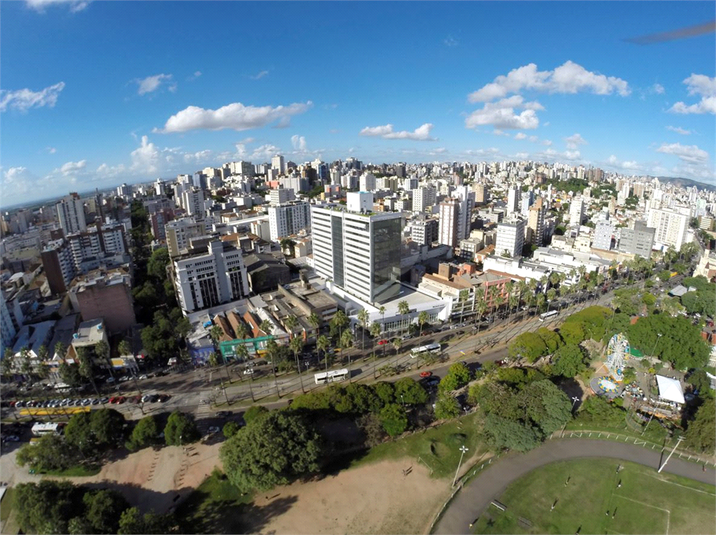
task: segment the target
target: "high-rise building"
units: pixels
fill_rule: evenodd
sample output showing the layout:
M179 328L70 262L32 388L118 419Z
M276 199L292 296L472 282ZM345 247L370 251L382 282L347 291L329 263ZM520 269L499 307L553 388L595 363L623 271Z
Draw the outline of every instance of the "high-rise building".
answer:
M612 247L612 241L615 231L614 225L609 220L599 220L596 224L594 232L594 236L592 244L592 248L609 251Z
M201 219L205 217L204 192L200 189L195 187L182 192L182 207L188 215Z
M117 187L117 196L125 199L133 197L132 196L132 186L125 183L124 183Z
M529 212L527 226L527 241L533 245L542 246L544 238L544 225L545 209L543 205L542 198L538 197L534 204L530 207Z
M293 235L304 229L310 228L310 223L311 219L309 202L295 201L293 202L269 206L268 210L270 230L270 236L272 241L280 241L282 238Z
M384 302L399 295L402 218L400 213L374 213L366 214L359 211L350 211L352 207L361 206L361 201L354 198L362 193L348 193L347 210L341 210L339 206L315 207L311 210L311 222L313 242L314 269L321 275L343 290L369 302Z
M459 241L458 232L458 222L459 200L455 198L448 198L439 204L439 235L438 240L441 245L446 245L455 249Z
M231 162L228 164L230 170L233 175L240 175L250 177L254 177L254 166L249 162L241 161L236 162Z
M534 192L530 190L526 192L522 192L520 198L520 212L523 217L528 217L529 213L529 209L531 208L535 201Z
M649 227L642 221L636 221L633 228L621 228L620 237L618 249L623 252L639 255L645 258L650 258L654 242L655 229Z
M4 293L0 290L0 358L4 358L6 348L11 348L13 340L16 334L16 330L11 317L5 298Z
M520 189L517 185L513 185L508 188L508 196L506 209L508 214L517 212L519 211L520 193Z
M271 164L272 168L278 171L279 174L284 174L286 171L286 167L283 155L277 155L272 157Z
M689 207L681 207L675 210L667 209L657 209L653 208L648 211L647 226L655 229L655 234L654 238L657 245L667 247L672 246L678 251L686 240L686 236L689 225L691 214Z
M364 172L360 177L359 182L359 190L366 192L374 192L376 189L376 178L373 174L368 172Z
M432 187L420 187L411 191L413 195L412 202L412 211L423 213L428 207L432 207L436 202L436 190Z
M179 304L186 314L244 298L249 294L247 271L243 261L241 250L227 243L216 240L209 243L207 248L199 251L193 251L188 255L174 259L174 280Z
M570 206L570 219L569 226L580 226L584 216L584 204L583 200L581 196L575 196L572 200Z
M44 272L46 276L50 290L53 295L64 294L75 276L77 272L71 250L64 239L60 239L49 242L41 253Z
M164 181L160 178L158 178L155 182L155 194L158 196L164 196L166 192L166 185Z
M487 203L489 199L489 193L487 188L485 184L479 183L474 186L475 196L475 203L478 205L483 205Z
M202 221L198 221L194 218L187 217L169 222L165 226L165 234L168 251L171 258L184 254L189 247L191 239L206 235L205 226Z
M269 191L269 201L271 205L278 205L287 203L287 202L295 200L295 194L293 189L280 188L276 188Z
M518 217L513 217L497 225L497 231L495 249L495 255L500 256L507 256L511 258L521 257L524 244L525 227L524 220Z
M437 240L439 224L437 220L433 219L425 219L421 220L413 221L411 225L411 237L412 241L420 245L430 245Z
M62 199L56 205L57 212L59 223L65 235L86 231L87 229L83 204L77 193L72 193Z

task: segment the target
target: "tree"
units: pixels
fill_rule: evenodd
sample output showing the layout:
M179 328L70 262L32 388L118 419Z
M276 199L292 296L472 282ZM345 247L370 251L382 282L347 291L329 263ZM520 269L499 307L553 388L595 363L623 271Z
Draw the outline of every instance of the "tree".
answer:
M395 392L395 385L392 383L381 381L373 385L373 390L379 399L383 406L394 403L396 401Z
M260 324L259 328L262 331L267 335L265 336L269 336L271 335L273 330L273 326L270 321L266 320L263 320Z
M200 434L196 426L196 424L192 415L178 411L175 411L170 414L164 431L165 435L165 441L167 445L182 445L194 442L200 438Z
M508 351L508 355L512 358L526 358L530 363L534 362L544 355L548 354L548 348L544 341L538 334L530 332L519 334L510 345Z
M62 362L59 366L59 374L62 381L66 384L73 388L79 387L82 383L82 377L76 364L67 364L66 362Z
M329 323L330 331L330 336L338 339L339 341L343 330L349 323L347 316L343 312L339 310L334 316Z
M151 256L148 261L147 266L147 274L160 281L164 281L167 277L166 268L170 260L168 250L164 246L153 251Z
M29 465L30 468L38 472L51 471L59 471L64 470L76 465L78 462L77 450L73 447L61 437L56 435L43 435L36 444L23 446L18 452L16 457L17 463L21 466Z
M269 411L266 407L258 405L254 405L247 409L244 415L244 419L247 425L251 424L256 420L263 417L269 413Z
M322 454L320 439L317 433L296 412L274 411L264 417L258 419L225 442L220 451L220 457L229 481L245 493L255 489L266 490L278 485L285 484L297 476L316 471Z
M133 357L133 352L130 344L126 339L122 339L118 345L118 349L120 356L128 356L132 355Z
M566 322L560 327L559 334L566 345L577 345L586 339L586 337L582 324L578 322Z
M713 455L716 447L716 426L714 416L716 409L716 404L713 398L707 398L698 410L695 419L688 424L685 443L687 447L697 451Z
M353 346L353 335L351 331L347 330L342 333L339 342L341 349L345 350Z
M520 397L528 417L541 431L543 437L547 437L568 422L571 418L571 404L567 395L548 380L532 382L520 392Z
M451 365L447 373L440 382L438 387L441 392L450 392L463 387L471 380L471 373L468 367L462 363L456 363Z
M402 346L402 339L400 338L396 338L392 340L392 344L395 350L395 355L397 356Z
M44 479L38 483L21 483L14 488L13 507L17 515L16 519L23 533L69 533L68 522L82 507L80 494L76 486L70 482Z
M223 427L222 432L225 438L230 438L240 431L241 428L237 422L233 421L228 421Z
M544 342L547 348L549 354L554 353L562 344L562 339L558 333L549 329L543 327L538 329L537 333Z
M401 300L398 304L398 310L400 315L404 317L408 315L410 311L410 307L407 301L403 300Z
M508 449L520 452L528 451L535 448L539 443L539 438L534 429L525 426L515 421L498 416L498 415L491 414L486 417L483 428L483 433L488 444L497 450Z
M422 333L424 324L428 323L429 319L429 314L425 311L421 311L418 316L418 323L420 327L420 336L422 336Z
M150 513L141 514L138 508L132 507L123 511L119 519L119 527L117 533L120 535L160 534L168 533L170 528L169 517Z
M362 329L361 328L362 334L362 349L365 349L365 333L368 328L369 315L366 309L362 308L357 314L357 318L361 325Z
M85 519L89 522L95 533L116 533L119 527L119 521L121 513L128 507L128 504L122 495L118 492L113 490L104 489L85 493L83 499L85 507Z
M158 421L155 416L149 415L139 420L135 426L128 442L128 449L135 450L154 444L158 439L160 433Z
M327 371L329 365L328 362L328 350L330 347L330 342L327 336L322 335L318 337L316 345L318 350L322 352L324 356L325 362L325 367Z
M399 404L389 404L382 408L379 414L379 418L384 429L389 436L395 437L403 433L407 429L408 421L405 411Z
M96 452L97 446L97 442L91 427L91 413L80 413L72 416L65 427L64 433L66 442L79 450L86 455L92 455Z
M121 443L123 439L125 419L123 414L113 409L101 409L90 412L91 416L90 424L92 432L98 444L104 446L113 447Z
M98 359L104 363L108 363L109 356L110 350L109 345L103 340L99 342L94 346L94 352Z
M673 317L663 314L655 314L646 317L640 318L638 322L628 327L627 334L630 344L647 354L654 353L660 360L670 362L674 368L679 369L700 368L704 367L709 357L709 347L701 337L700 328L693 325L689 319L681 316Z
M5 351L4 355L0 363L2 370L2 376L8 376L12 375L14 363L15 356L11 348L7 347Z
M290 315L284 320L284 324L288 331L289 336L292 340L295 337L293 332L296 328L298 326L299 322L296 316Z
M452 396L444 392L438 396L435 405L435 416L439 419L448 419L457 417L460 413L460 407L458 401Z
M67 527L69 535L84 535L93 532L93 527L89 520L83 517L74 517L69 520Z
M411 378L402 378L394 383L394 398L396 401L401 400L401 402L410 405L421 405L427 402L429 396L427 392L420 383Z
M558 349L553 358L553 371L558 375L565 377L574 377L582 373L586 367L586 356L583 350L580 346L572 344L567 344Z
M320 317L314 312L313 312L308 316L308 321L314 329L318 330L322 322Z

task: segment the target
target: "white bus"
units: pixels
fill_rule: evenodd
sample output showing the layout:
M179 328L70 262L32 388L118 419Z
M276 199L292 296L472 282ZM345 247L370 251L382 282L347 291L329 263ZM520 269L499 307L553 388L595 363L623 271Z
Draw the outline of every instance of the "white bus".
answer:
M314 375L316 384L324 384L332 382L341 381L346 380L349 376L349 371L345 369L331 371L318 373Z
M542 314L540 314L539 319L540 321L544 321L549 318L558 315L558 311L554 310L550 311Z
M437 343L427 345L414 348L411 352L411 359L421 355L435 353L441 351L441 345Z
M49 434L54 434L59 435L62 431L63 426L64 428L64 423L50 423L52 422L44 423L39 422L34 424L31 430L33 435L38 437Z

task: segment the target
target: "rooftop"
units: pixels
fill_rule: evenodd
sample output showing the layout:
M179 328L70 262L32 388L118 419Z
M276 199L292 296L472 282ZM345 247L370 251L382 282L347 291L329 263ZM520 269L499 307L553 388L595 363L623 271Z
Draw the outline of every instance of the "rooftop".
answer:
M81 346L94 345L105 339L105 334L103 320L104 319L99 318L87 321L81 323L77 331L73 336L72 343L75 346Z

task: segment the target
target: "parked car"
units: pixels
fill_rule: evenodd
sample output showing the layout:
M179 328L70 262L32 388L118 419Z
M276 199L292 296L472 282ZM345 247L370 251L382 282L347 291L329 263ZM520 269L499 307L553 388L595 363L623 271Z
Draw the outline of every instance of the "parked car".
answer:
M158 397L158 401L163 403L169 400L171 396L167 394L160 394Z
M143 374L138 377L139 380L147 379L149 377L145 374Z
M16 435L10 435L8 436L4 436L3 439L4 441L9 442L19 442L20 438Z
M217 417L221 418L225 418L230 417L232 413L229 411L218 411L216 414Z
M420 377L425 378L432 376L432 372L430 371L424 371L420 373Z
M208 432L214 434L214 433L218 433L220 430L221 429L217 426L212 426L208 428Z
M243 373L246 375L253 375L254 373L254 369L252 368L246 368Z

